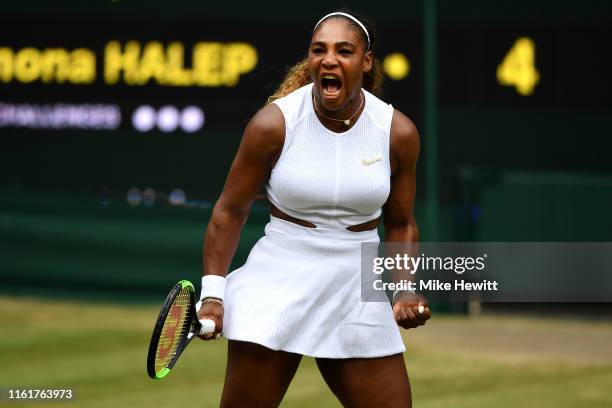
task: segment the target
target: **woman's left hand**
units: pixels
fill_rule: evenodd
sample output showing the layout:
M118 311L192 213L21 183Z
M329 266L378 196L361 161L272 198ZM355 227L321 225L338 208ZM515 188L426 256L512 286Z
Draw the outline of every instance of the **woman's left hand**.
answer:
M405 329L415 328L424 325L427 320L431 318L431 312L427 300L422 297L415 297L414 295L404 296L400 295L393 305L393 311L396 322L401 327Z

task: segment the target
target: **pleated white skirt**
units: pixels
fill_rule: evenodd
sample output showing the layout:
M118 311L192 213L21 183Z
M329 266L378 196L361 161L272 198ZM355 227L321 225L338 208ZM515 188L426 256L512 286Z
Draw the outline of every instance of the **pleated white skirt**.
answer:
M272 216L265 228L265 235L253 247L245 264L227 275L223 337L230 339L257 343L274 350L281 350L314 357L331 358L380 357L404 352L405 348L389 302L361 302L361 242L380 242L377 230L354 232L343 229L307 228Z

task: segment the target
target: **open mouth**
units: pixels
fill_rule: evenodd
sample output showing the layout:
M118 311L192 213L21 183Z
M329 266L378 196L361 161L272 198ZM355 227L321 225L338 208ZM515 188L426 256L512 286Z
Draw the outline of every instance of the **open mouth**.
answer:
M340 92L342 85L342 81L338 78L334 76L330 75L324 75L321 79L321 87L323 92L323 96L328 98L332 98L338 96Z

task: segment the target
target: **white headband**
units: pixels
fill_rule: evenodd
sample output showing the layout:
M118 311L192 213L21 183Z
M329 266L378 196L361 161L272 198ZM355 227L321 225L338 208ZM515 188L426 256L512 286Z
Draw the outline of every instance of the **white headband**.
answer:
M349 18L361 27L363 31L366 35L368 42L368 51L370 48L370 38L368 32L368 31L364 25L356 18L349 14L341 12L333 12L329 14L320 19L315 26L313 30L314 32L319 25L319 24L330 16L339 15Z

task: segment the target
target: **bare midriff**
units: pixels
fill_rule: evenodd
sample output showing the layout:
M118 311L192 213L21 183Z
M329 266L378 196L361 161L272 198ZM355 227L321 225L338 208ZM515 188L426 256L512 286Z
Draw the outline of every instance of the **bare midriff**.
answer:
M308 221L303 220L289 215L285 213L272 204L270 204L270 211L271 215L277 218L294 223L298 225L303 226L309 228L316 228L316 225ZM358 232L370 230L377 228L381 219L377 218L357 225L351 226L346 227L347 230L354 232Z

